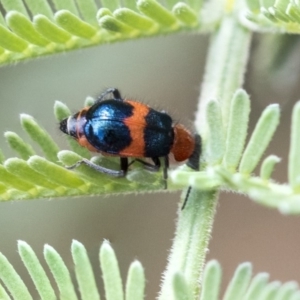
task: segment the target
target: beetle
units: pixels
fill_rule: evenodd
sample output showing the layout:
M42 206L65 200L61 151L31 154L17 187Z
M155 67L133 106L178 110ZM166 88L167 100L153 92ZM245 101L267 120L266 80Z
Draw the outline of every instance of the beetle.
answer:
M194 135L181 124L175 124L170 116L165 111L158 111L143 103L129 99L123 99L118 89L114 88L110 88L101 94L92 106L83 108L75 114L60 121L60 128L61 131L77 140L79 144L93 152L98 152L104 155L120 157L120 170L114 170L103 167L92 162L86 159L82 159L72 166L67 168L72 169L82 164L84 164L100 172L116 177L122 177L126 176L130 165L137 161L143 164L145 168L151 171L157 171L161 168L160 156L164 161L163 174L166 184L167 172L169 165L169 154L172 153L176 161L181 162L187 160L187 165L195 170L199 170L199 159L201 152L201 137L197 134ZM142 158L151 158L154 164L152 164L141 159ZM128 158L134 158L129 164ZM107 98L108 94L113 97Z

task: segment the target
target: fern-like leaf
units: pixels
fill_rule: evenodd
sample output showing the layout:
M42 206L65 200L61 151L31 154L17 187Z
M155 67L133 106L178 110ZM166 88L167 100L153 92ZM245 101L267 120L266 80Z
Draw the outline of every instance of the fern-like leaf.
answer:
M58 299L79 300L75 290L79 289L80 299L85 300L102 300L96 282L100 281L95 278L87 252L83 244L74 240L71 247L73 261L75 268L68 267L75 270L76 280L74 284L71 279L72 274L59 254L52 246L44 245L44 258L54 278L57 289L52 284L33 249L24 241L18 241L18 248L20 256L41 299L45 300ZM252 277L252 265L247 262L239 265L236 270L224 293L223 300L257 299L261 300L274 299L279 300L298 299L300 291L297 282L289 282L282 284L277 281L268 283L269 275L265 273L260 273ZM145 277L143 268L139 261L135 261L130 265L124 290L116 255L108 241L104 241L100 248L99 255L104 284L106 299L122 300L126 294L126 300L143 300L145 296ZM0 293L1 299L10 299L9 294L16 299L33 299L30 292L17 272L4 255L0 253L0 277L5 287L0 285ZM201 285L201 300L220 300L220 289L222 278L221 266L215 259L206 264ZM181 300L194 300L186 277L179 272L172 275L173 285L173 297L168 299Z
M201 1L191 1L190 5L182 2L169 1L165 7L160 1L152 0L126 1L121 5L120 1L101 1L101 8L94 0L84 1L80 0L60 1L54 1L54 7L46 0L34 1L26 0L26 8L22 1L9 1L3 0L2 4L5 11L5 16L0 15L0 64L26 59L99 44L108 43L129 39L169 33L185 30L205 29L214 25L201 23ZM211 24L216 24L216 20L212 20Z
M288 0L275 0L267 1L251 0L247 1L248 6L248 10L241 12L241 20L244 25L254 30L258 31L283 32L298 34L300 33L300 6L298 1Z

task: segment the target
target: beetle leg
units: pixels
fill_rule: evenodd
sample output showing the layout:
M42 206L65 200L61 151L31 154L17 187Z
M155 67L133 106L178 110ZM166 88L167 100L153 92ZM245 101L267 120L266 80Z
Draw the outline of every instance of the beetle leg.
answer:
M101 94L97 99L95 103L99 103L99 102L103 101L106 96L107 95L111 93L113 96L113 98L114 100L123 101L123 100L118 89L114 88L109 88Z
M124 177L126 174L125 170L121 169L120 171L109 169L96 164L92 162L87 159L83 159L71 166L65 167L68 169L74 169L78 167L83 164L84 164L97 171L102 173L110 175L116 177ZM122 168L122 165L121 166Z
M189 158L187 164L189 167L197 171L199 171L199 167L201 152L201 138L199 134L195 134L194 136L195 142L195 148L192 154Z
M154 163L155 164L151 164L147 162L137 158L130 162L129 166L133 164L133 163L137 161L145 166L145 169L150 170L148 171L156 172L160 169L161 165L159 158L155 157L156 158L152 158L152 159Z
M126 157L120 157L120 167L121 171L123 171L124 175L124 177L127 173L129 165L128 162L128 158Z
M187 203L191 190L192 187L190 185L187 190L187 192L183 203L181 209L182 211L184 209Z
M154 163L155 164L151 164L142 160L137 158L138 159L133 160L129 165L131 165L136 161L137 161L144 165L146 169L153 172L157 172L160 169L161 165L160 159L157 157L153 157L151 158ZM167 171L169 167L169 160L168 156L165 156L164 159L165 163L163 171L163 178L165 182L165 189L167 189L167 181L168 175Z
M195 134L194 139L195 137L195 147L194 151L188 160L187 165L188 166L193 169L197 171L199 171L200 165L201 147L202 148L201 138L199 134ZM184 209L187 203L192 187L190 186L189 185L181 210L183 210Z
M166 156L164 158L165 165L164 163L163 176L163 177L165 181L165 189L167 189L167 184L168 174L169 162L169 158L170 157Z

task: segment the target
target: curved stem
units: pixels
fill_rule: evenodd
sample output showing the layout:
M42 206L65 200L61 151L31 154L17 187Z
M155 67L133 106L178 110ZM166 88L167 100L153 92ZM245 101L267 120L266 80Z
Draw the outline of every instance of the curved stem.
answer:
M227 127L229 115L229 110L234 92L242 85L247 61L251 35L249 31L240 26L237 22L233 13L224 18L219 29L212 35L198 109L195 122L197 130L201 133L204 144L204 149L201 160L206 161L205 149L207 136L206 119L207 104L212 99L219 101L222 114L222 121L225 133ZM158 299L163 300L173 299L173 279L175 274L183 274L190 290L197 300L200 294L200 288L199 279L201 282L205 259L211 234L218 196L217 190L203 191L193 189L190 194L187 205L183 211L180 210L174 239L166 270L163 275L162 289Z
M159 300L166 300L173 299L173 292L172 285L173 275L179 271L183 273L190 291L195 295L199 294L199 286L198 281L203 269L212 226L215 213L218 193L215 191L204 192L193 189L190 194L188 202L184 210L182 212L180 207L174 242L168 260L168 266L163 276L164 280Z
M234 92L241 87L244 81L244 75L248 58L251 36L250 32L238 23L234 15L228 15L223 21L218 31L212 35L208 54L204 77L201 90L195 123L197 130L202 135L202 139L206 140L206 115L205 117L207 103L211 100L215 100L219 101L221 105L224 128L226 130L228 123L230 105Z

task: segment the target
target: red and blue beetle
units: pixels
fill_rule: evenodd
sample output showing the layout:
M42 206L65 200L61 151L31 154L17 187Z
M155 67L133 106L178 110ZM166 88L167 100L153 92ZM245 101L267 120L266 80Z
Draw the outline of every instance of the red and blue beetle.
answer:
M87 159L83 159L69 168L75 168L81 164L85 164L98 171L104 173L117 177L125 177L129 167L133 162L137 161L143 164L145 168L151 171L158 171L161 166L160 158L164 159L164 179L167 180L167 170L169 166L169 154L172 153L176 161L180 162L188 160L187 165L193 169L199 170L199 160L201 149L201 140L198 134L192 135L182 124L174 124L172 118L164 111L157 111L142 103L132 100L122 98L119 91L115 88L110 88L103 92L92 106L84 108L72 116L65 119L60 122L60 130L76 139L80 145L93 152L98 152L104 155L120 157L120 170L112 170L93 163ZM140 158L152 158L153 164L146 162ZM134 158L129 164L128 158ZM113 95L109 99L107 95Z

